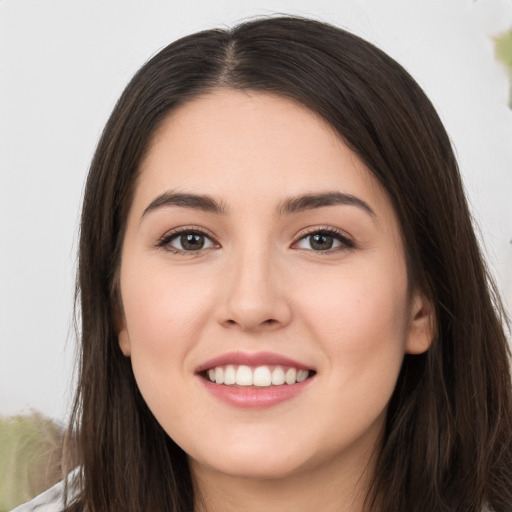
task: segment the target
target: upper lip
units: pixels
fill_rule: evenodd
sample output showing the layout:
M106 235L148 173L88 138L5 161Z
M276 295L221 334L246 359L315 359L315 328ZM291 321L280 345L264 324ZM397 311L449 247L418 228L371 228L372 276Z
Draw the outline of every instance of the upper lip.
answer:
M247 353L245 352L235 351L220 355L209 360L197 367L196 372L199 373L218 366L222 366L230 364L237 365L245 365L253 367L268 365L275 365L291 367L298 369L312 370L312 367L277 353L267 352Z

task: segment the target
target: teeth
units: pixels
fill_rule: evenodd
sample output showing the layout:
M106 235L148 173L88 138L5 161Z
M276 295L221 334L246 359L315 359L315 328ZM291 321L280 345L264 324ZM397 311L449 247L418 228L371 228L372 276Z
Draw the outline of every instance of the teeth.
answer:
M297 373L295 369L293 368L289 368L291 369L288 369L285 375L285 380L287 384L294 384L296 381L296 375Z
M215 367L215 382L218 384L223 384L224 382L224 372L222 368L221 367L217 367L216 369Z
M233 365L229 365L225 368L224 373L224 384L228 385L232 385L236 383L236 371L234 366Z
M285 375L284 370L280 367L275 367L273 371L272 372L271 380L273 385L280 385L284 384L285 380Z
M244 365L237 366L233 365L228 365L225 367L220 366L208 370L207 376L210 381L217 384L245 386L268 387L272 385L277 386L285 384L291 385L305 381L311 373L308 370L291 368L286 368L279 366L272 367L266 366L261 366L254 368Z
M253 376L253 382L255 386L263 387L267 387L271 385L271 373L270 369L266 366L260 366L255 369Z
M297 372L297 376L296 379L298 383L302 382L306 380L308 376L308 371L306 370L302 370L302 369Z
M242 386L249 386L253 385L253 376L251 368L248 366L242 365L238 367L236 374L236 384Z

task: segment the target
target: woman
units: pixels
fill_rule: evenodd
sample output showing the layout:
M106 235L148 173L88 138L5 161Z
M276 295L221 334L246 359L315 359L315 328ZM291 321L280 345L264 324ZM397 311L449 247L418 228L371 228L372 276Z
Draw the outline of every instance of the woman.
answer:
M334 27L311 20L285 17L252 21L227 31L215 30L195 34L171 44L142 67L125 90L107 124L93 160L85 191L81 230L78 291L82 325L82 346L79 384L73 417L80 462L65 510L271 511L275 510L376 511L512 511L511 386L502 308L479 251L450 142L434 109L416 83L397 63L367 42Z

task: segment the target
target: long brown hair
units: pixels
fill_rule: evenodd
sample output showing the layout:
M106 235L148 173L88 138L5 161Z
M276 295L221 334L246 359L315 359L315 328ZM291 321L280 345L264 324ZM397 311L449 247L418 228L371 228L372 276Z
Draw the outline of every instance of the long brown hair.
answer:
M360 38L323 22L291 17L257 19L228 30L209 30L185 37L163 49L139 70L120 98L106 126L93 159L86 186L82 213L77 294L81 316L81 351L78 386L72 422L80 452L80 491L67 510L114 511L191 511L194 507L194 488L185 453L169 438L149 411L138 390L129 361L119 350L114 323L118 301L116 276L120 263L120 251L140 161L154 132L170 110L217 87L261 91L293 99L323 117L362 160L387 191L401 222L411 283L420 286L435 304L437 334L429 351L420 356L407 355L388 409L387 422L374 480L367 497L369 507L387 512L481 511L485 505L496 512L512 510L512 406L508 348L503 326L504 314L478 247L450 141L430 101L407 72L386 54Z

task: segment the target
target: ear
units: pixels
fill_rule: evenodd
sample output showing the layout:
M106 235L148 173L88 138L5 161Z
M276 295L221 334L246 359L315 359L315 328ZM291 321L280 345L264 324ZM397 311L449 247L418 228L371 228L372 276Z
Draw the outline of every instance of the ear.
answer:
M420 354L426 352L430 347L435 335L436 326L435 311L432 302L421 290L417 289L412 293L411 300L411 305L409 322L405 352L409 354Z
M118 344L124 356L128 357L131 356L131 345L126 323L126 318L122 301L120 286L120 266L118 265L116 269L111 291L112 293L112 313L115 329L117 333Z
M117 331L117 335L119 346L124 356L129 357L131 354L131 345L129 336L126 324L126 319L123 310L119 307L115 313L115 326Z
M126 328L122 328L118 333L118 342L121 350L124 355L124 356L129 357L131 354L131 347L129 337Z

